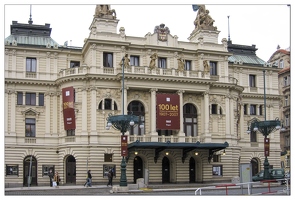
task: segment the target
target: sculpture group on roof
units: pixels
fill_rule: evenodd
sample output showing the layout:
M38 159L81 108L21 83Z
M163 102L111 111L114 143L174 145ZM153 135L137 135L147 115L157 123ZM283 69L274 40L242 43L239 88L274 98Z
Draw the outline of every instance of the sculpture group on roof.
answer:
M111 9L111 6L109 5L96 5L95 13L94 17L105 18L116 19L116 14L115 9Z
M196 29L216 30L217 30L217 27L212 25L215 22L209 14L209 10L207 10L205 9L205 5L199 5L199 7L198 11L197 16L194 22L195 28Z

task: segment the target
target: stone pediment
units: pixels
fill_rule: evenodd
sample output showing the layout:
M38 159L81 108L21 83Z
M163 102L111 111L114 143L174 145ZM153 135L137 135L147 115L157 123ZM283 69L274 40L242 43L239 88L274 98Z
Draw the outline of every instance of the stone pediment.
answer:
M29 108L23 111L21 111L21 112L24 117L25 120L26 117L30 117L31 115L31 117L35 117L38 122L39 114L41 113L31 108Z

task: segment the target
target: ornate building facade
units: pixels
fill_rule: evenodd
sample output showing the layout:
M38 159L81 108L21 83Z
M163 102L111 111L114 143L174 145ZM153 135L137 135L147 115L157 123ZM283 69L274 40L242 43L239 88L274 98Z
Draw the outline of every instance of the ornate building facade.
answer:
M138 178L144 178L146 183L186 183L231 181L233 177L239 177L240 164L251 163L253 174L263 169L264 153L263 136L257 133L247 134L248 122L254 117L263 120L264 101L263 96L263 69L266 69L266 101L267 119L273 119L279 116L278 68L274 66L265 67L265 63L255 55L255 46L236 45L224 38L218 43L218 31L204 5L200 9L194 22L195 28L190 35L188 42L178 41L177 36L172 36L168 27L163 24L156 25L153 33L148 33L143 37L126 36L124 27L120 27L118 32L118 13L108 5L96 5L93 20L90 24L90 33L82 48L60 45L50 37L51 30L50 25L21 24L14 21L11 26L11 35L5 39L5 162L6 170L5 183L6 187L33 185L49 185L48 172L50 168L59 172L62 184L84 184L87 170L91 169L94 183L105 184L107 180L106 172L111 168L115 169L114 183L119 182L121 157L121 133L113 129L106 129L108 115L131 114L138 116L144 127L134 126L125 134L128 138L128 150L126 171L128 183L135 183ZM273 168L280 168L280 136L278 131L269 135L271 142L271 152L268 159ZM164 121L159 112L162 108L177 113ZM162 94L168 103L160 103ZM168 120L176 120L171 124ZM69 101L64 100L69 97Z

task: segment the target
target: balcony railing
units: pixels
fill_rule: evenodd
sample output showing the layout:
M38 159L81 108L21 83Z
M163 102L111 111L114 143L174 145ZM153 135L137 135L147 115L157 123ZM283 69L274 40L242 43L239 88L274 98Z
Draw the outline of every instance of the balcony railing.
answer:
M204 71L199 70L181 71L177 69L172 68L168 69L157 68L152 70L149 67L145 66L132 66L128 67L125 67L124 70L125 75L129 73L132 74L157 75L166 76L184 77L189 78L194 78L207 79L214 80L217 82L222 82L236 84L238 83L237 79L233 77L229 76L222 76L216 75L212 76L208 75L205 75ZM71 68L60 70L59 75L59 77L64 77L74 75L81 75L89 73L92 74L100 74L117 75L117 74L122 72L122 68L104 67L91 67L83 65L81 67Z

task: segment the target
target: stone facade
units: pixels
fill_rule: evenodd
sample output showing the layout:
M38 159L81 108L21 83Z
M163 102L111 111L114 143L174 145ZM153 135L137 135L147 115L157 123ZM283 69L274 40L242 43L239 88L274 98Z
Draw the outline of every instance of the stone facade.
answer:
M126 170L128 183L136 183L136 177L145 179L144 184L167 182L179 183L198 182L216 182L231 181L233 177L239 177L239 164L250 163L254 158L257 162L256 171L262 169L264 157L263 135L258 133L252 140L246 132L248 128L247 122L255 116L263 121L264 117L260 110L264 106L263 95L263 69L266 69L267 119L273 119L279 116L278 68L266 68L262 65L242 62L232 62L228 60L233 54L227 50L227 40L223 39L220 45L217 40L219 31L202 29L191 33L189 42L178 41L177 37L167 33L167 41L160 41L157 33L148 33L143 37L126 36L124 27L117 33L119 12L113 17L103 17L96 13L90 26L90 35L85 41L83 48L78 48L47 43L43 45L30 45L5 38L5 116L4 120L5 144L6 187L27 185L28 175L32 176L32 185L49 185L47 171L51 167L61 175L61 184L84 184L87 170L91 168L94 184L107 184L106 167L116 167L116 174L113 180L115 185L120 179L121 147L121 133L113 129L106 130L107 118L109 113L116 115L130 111L129 105L141 105L140 115L144 117L144 129L138 134L134 134L138 129L126 133L129 144L138 141L142 142L201 143L211 144L228 142L229 146L225 150L225 156L222 150L214 152L213 159L208 160L210 149L193 149L184 155L183 149L166 149L160 152L155 163L155 149L150 148L134 149L129 152ZM165 93L178 94L180 101L180 130L157 130L156 111L156 93ZM74 104L76 128L73 132L64 128L62 88L73 87L75 91L75 100ZM270 134L271 148L269 162L275 168L280 167L280 138L279 131ZM122 105L122 66L118 64L127 53L130 59L130 66L124 68L124 105ZM148 67L153 53L157 53L158 57L155 70ZM186 62L185 71L178 70L178 59L181 54ZM249 75L255 75L256 87L249 87ZM188 114L184 108L195 108L196 112L187 117L183 114ZM204 61L215 68L211 71L204 68ZM169 174L165 175L164 160ZM136 174L136 170L141 170L140 175ZM33 166L30 174L29 169Z

